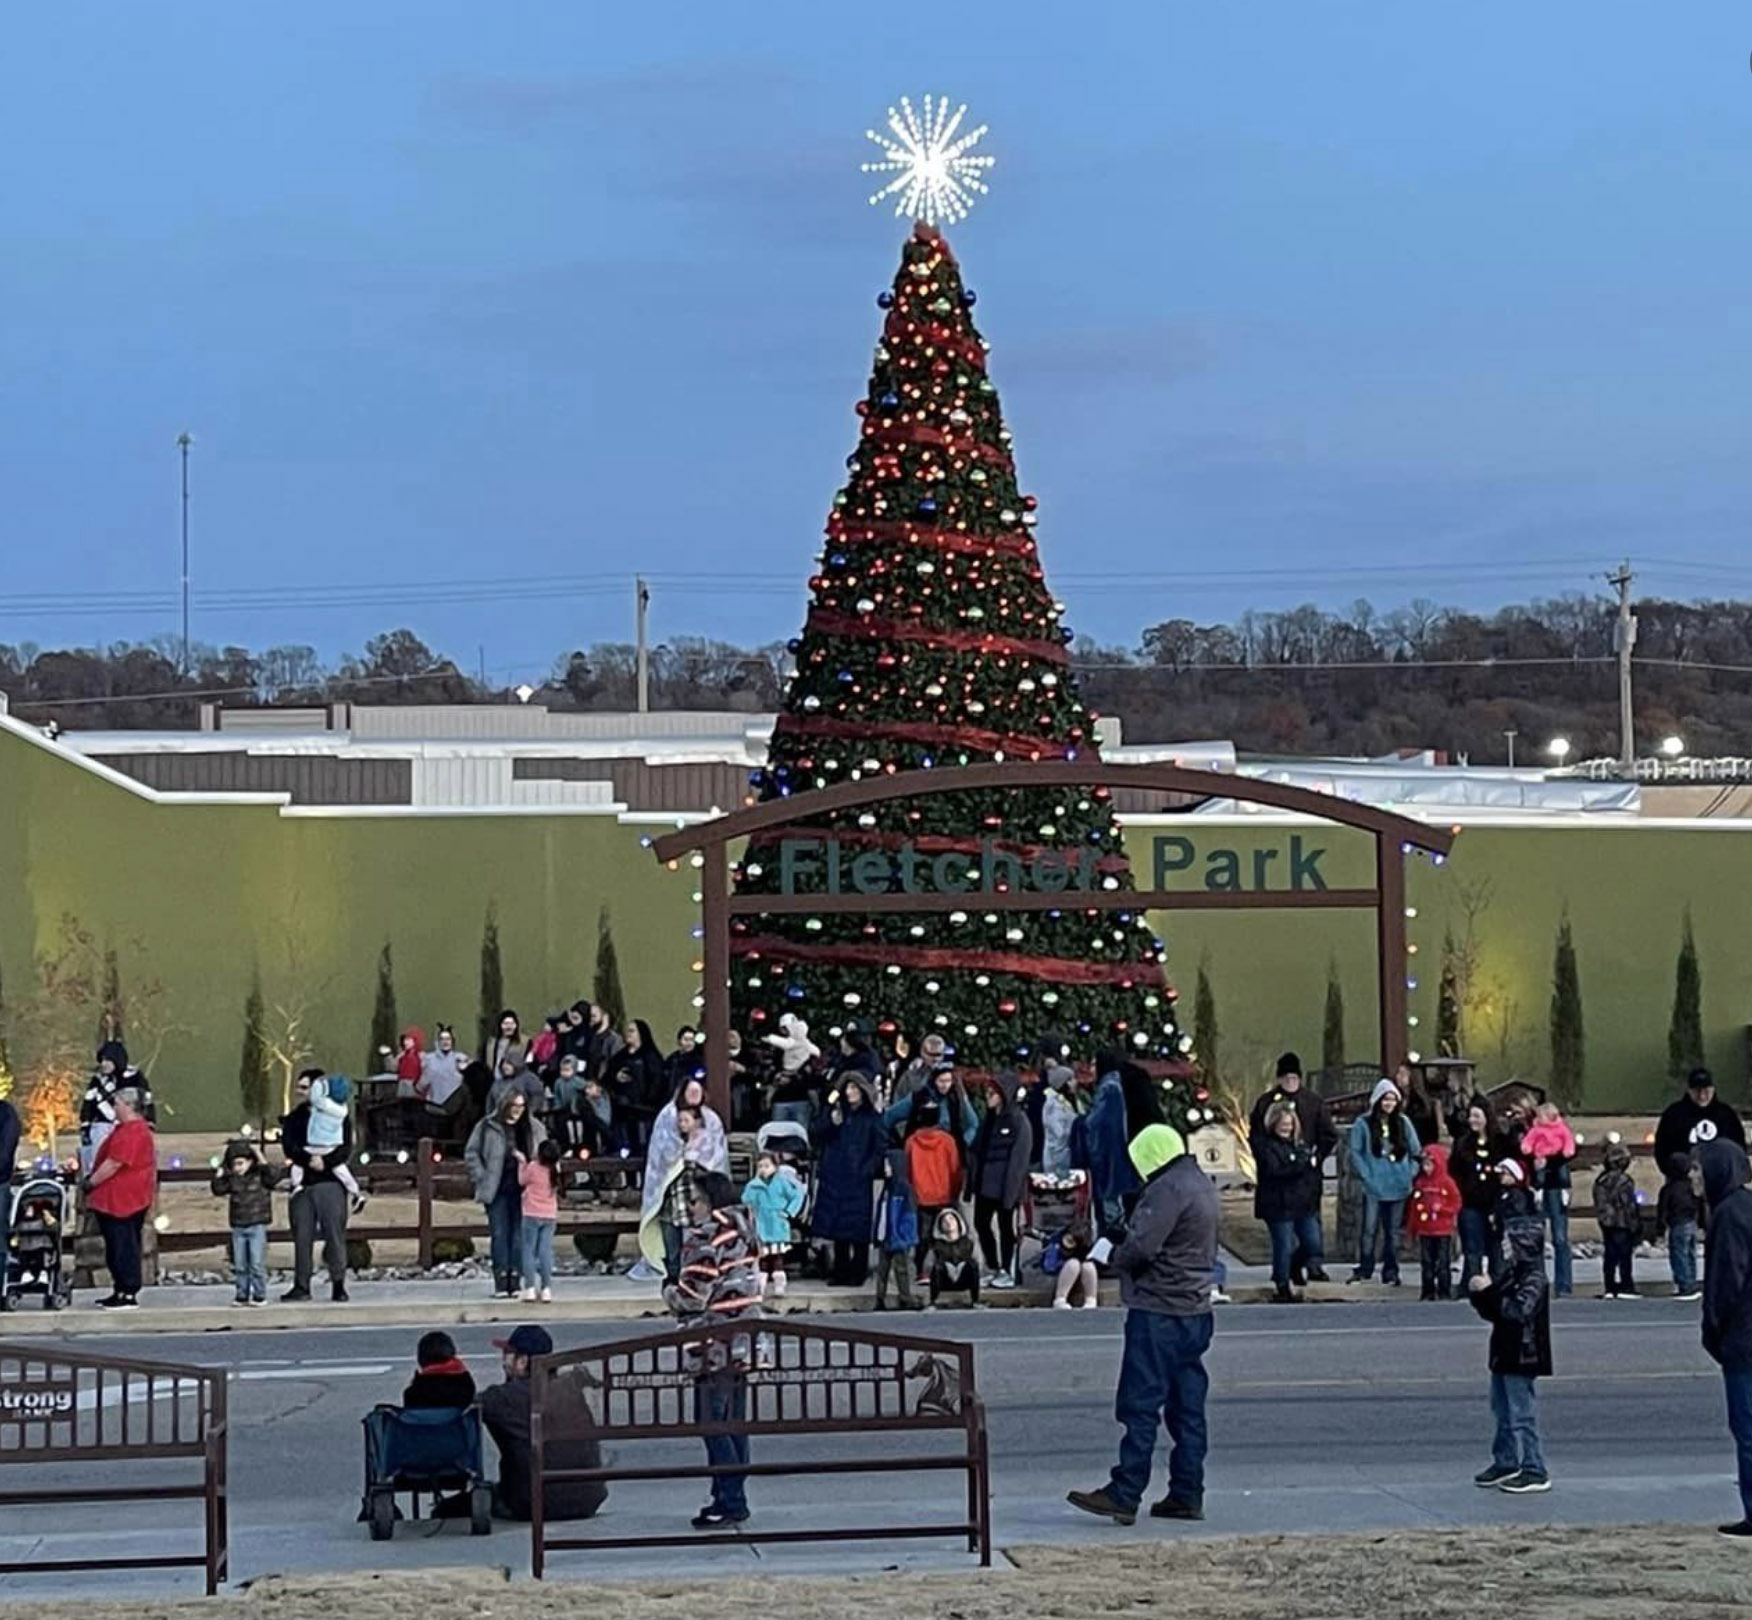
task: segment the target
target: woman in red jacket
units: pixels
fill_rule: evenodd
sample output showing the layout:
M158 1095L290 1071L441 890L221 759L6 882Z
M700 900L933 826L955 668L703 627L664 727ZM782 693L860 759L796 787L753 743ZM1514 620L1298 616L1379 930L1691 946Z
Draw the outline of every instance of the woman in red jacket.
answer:
M104 1238L106 1265L114 1285L111 1295L97 1303L103 1309L135 1309L141 1284L143 1226L156 1192L156 1150L152 1130L142 1117L139 1091L124 1087L113 1098L116 1123L98 1151L87 1185L87 1196Z

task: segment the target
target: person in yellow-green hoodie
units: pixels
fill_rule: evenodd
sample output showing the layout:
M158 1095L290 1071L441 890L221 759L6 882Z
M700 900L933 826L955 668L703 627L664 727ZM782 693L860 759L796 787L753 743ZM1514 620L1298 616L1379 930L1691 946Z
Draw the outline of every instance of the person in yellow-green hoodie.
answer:
M1115 1415L1124 1428L1118 1461L1105 1488L1068 1494L1072 1506L1123 1525L1132 1525L1149 1482L1158 1426L1166 1424L1170 1442L1168 1494L1149 1508L1152 1518L1202 1520L1207 1429L1205 1413L1208 1379L1202 1360L1211 1343L1214 1323L1211 1299L1217 1255L1219 1207L1216 1189L1175 1129L1154 1123L1141 1130L1129 1143L1128 1154L1144 1184L1123 1236L1104 1263L1120 1277L1121 1299L1127 1310Z

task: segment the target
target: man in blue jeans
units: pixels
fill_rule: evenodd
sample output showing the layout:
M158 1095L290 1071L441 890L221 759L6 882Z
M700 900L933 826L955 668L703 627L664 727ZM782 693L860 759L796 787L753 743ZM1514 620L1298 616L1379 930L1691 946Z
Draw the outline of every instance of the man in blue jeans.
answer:
M1752 1539L1752 1194L1746 1187L1750 1168L1745 1150L1731 1141L1718 1139L1701 1145L1698 1155L1708 1209L1708 1234L1702 1310L1702 1341L1704 1349L1722 1368L1730 1431L1736 1444L1738 1484L1742 1507L1741 1520L1720 1526L1720 1534L1734 1539Z
M1115 1416L1124 1427L1118 1460L1104 1489L1069 1492L1068 1501L1081 1510L1129 1527L1148 1487L1158 1429L1165 1424L1170 1441L1168 1494L1149 1508L1152 1518L1202 1520L1207 1433L1205 1407L1209 1379L1202 1363L1213 1334L1212 1292L1217 1254L1218 1202L1217 1191L1175 1129L1154 1123L1138 1133L1127 1151L1144 1183L1124 1237L1105 1262L1118 1273L1127 1314Z

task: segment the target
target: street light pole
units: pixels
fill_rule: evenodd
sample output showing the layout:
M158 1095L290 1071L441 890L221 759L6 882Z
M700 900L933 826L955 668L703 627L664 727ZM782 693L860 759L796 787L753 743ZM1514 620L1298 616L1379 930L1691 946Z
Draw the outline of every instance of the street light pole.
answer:
M647 622L650 592L645 580L641 577L635 579L636 595L636 709L641 714L649 711L649 667Z
M1636 765L1632 701L1632 654L1637 632L1637 621L1631 609L1630 588L1635 576L1626 560L1616 572L1607 576L1607 582L1616 588L1619 594L1618 614L1614 639L1618 662L1620 717L1620 762L1626 776L1634 776Z
M1515 729L1505 729L1504 733L1507 743L1507 757L1508 768L1512 770L1515 765L1515 741L1519 732Z
M177 437L181 460L181 599L182 621L181 648L181 673L186 677L190 668L190 557L189 534L189 454L193 441L192 437L186 430Z

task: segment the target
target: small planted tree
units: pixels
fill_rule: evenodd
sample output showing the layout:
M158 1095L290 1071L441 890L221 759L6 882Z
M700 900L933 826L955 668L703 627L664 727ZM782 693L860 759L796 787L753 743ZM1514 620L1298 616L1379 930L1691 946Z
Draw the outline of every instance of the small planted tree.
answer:
M117 950L112 946L105 950L103 958L103 978L95 1044L100 1047L110 1041L125 1041L124 1002Z
M1194 1051L1200 1077L1206 1089L1214 1092L1220 1081L1220 1034L1217 1010L1210 973L1210 960L1208 954L1201 958L1196 977L1194 1004Z
M1325 996L1322 1044L1322 1069L1328 1076L1335 1076L1342 1073L1346 1059L1345 1012L1343 995L1336 960L1329 961L1328 977Z
M1684 913L1682 941L1676 964L1674 996L1668 1038L1668 1074L1675 1080L1680 1080L1693 1069L1705 1065L1701 1010L1701 976L1690 911L1688 907Z
M480 992L477 1048L484 1050L497 1028L500 1015L505 1005L504 979L495 903L490 901L485 915L480 956Z
M599 913L598 938L592 997L594 1003L604 1008L613 1026L617 1029L624 1027L628 1019L608 907L604 904Z
M380 953L370 1035L370 1046L364 1074L382 1073L386 1065L385 1051L393 1053L397 1047L398 1023L391 944L386 941Z
M1460 958L1453 934L1450 929L1444 936L1442 966L1438 994L1437 1025L1437 1054L1442 1057L1453 1058L1461 1056L1461 1030L1463 999Z
M244 1117L260 1126L265 1122L269 1104L271 1082L265 1032L267 1015L259 968L254 970L244 1012L244 1030L240 1054L239 1095Z
M1577 1107L1581 1101L1584 1071L1584 1037L1583 1014L1577 962L1570 921L1566 916L1560 924L1555 947L1550 1018L1551 1061L1550 1068L1550 1089L1554 1100L1567 1110Z

